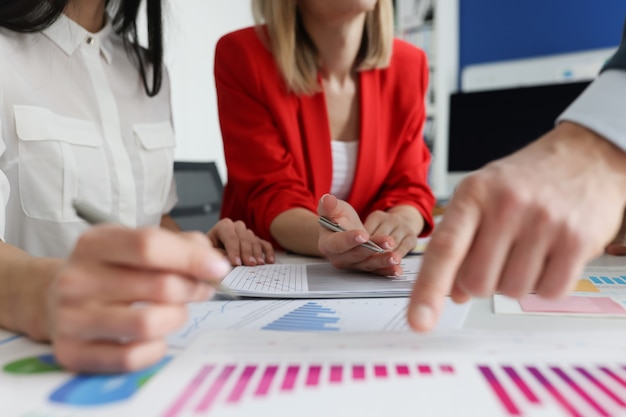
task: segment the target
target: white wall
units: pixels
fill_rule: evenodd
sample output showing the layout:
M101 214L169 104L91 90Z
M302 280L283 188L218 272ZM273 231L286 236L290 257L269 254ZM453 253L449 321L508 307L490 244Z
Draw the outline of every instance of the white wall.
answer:
M165 60L169 70L172 86L172 101L177 139L176 159L191 161L216 161L224 181L226 170L218 118L216 96L213 73L214 51L218 39L227 32L253 24L250 0L176 0L167 3L165 31Z
M435 79L430 81L434 86L436 96L434 153L431 168L431 185L436 198L448 198L453 192L448 172L448 139L449 125L448 127L450 94L457 91L459 63L459 12L460 0L436 0L435 22L436 34Z

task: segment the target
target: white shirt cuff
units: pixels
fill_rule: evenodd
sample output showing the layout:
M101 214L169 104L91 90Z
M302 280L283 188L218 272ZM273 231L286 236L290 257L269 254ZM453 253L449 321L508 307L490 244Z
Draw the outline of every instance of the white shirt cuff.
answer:
M606 70L558 117L557 122L568 121L579 124L599 134L626 152L626 71L616 70Z

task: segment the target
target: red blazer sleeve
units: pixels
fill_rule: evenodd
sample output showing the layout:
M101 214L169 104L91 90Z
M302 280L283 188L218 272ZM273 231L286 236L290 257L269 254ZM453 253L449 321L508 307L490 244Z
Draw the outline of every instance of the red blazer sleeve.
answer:
M270 225L275 217L290 208L301 207L316 212L316 199L305 183L306 177L293 157L293 146L299 147L297 142L287 140L298 135L297 114L292 110L294 97L288 94L270 53L262 43L252 27L225 36L217 44L215 59L215 79L217 91L219 115L228 174L222 209L222 216L245 221L247 226L261 237L275 243L270 234Z

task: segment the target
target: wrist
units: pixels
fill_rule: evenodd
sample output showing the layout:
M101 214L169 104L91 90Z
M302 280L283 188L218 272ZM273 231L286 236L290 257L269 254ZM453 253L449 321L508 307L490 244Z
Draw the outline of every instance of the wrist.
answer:
M392 207L387 210L387 213L392 214L400 218L402 223L414 229L416 236L420 234L424 227L425 222L422 215L416 208L407 204Z
M626 153L604 137L585 127L571 122L562 122L552 131L555 148L558 154L567 153L570 158L583 160L579 166L585 166L595 175L601 174L608 184L615 184L617 192L626 204Z
M19 259L3 272L7 275L3 276L2 295L3 300L2 315L2 326L14 331L25 334L31 338L40 341L50 340L50 332L48 308L48 299L52 282L62 263L60 260L53 259L35 258L20 252Z

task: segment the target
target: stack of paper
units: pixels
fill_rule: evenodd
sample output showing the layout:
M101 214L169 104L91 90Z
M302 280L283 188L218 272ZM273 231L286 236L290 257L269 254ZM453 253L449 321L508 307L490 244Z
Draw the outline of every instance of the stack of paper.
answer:
M396 277L382 277L362 272L339 270L328 263L308 264L279 264L248 267L238 267L232 270L222 283L237 295L251 297L292 298L339 298L362 297L390 297L409 296L421 265L421 257L409 257L402 260L403 275Z

